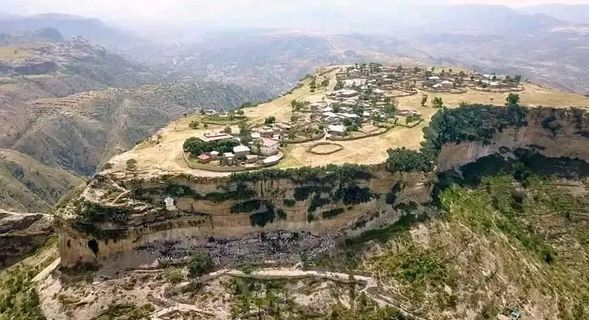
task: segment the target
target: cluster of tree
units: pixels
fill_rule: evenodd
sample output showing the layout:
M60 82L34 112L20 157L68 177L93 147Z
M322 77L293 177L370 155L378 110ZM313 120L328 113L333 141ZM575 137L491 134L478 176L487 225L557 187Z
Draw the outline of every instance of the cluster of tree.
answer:
M303 108L308 104L308 102L304 102L296 100L292 100L291 102L291 106L294 112L295 111L299 111Z
M240 106L240 109L249 108L257 106L257 104L253 102L249 101L245 102Z
M199 121L193 120L189 123L189 127L193 129L198 129L200 125Z
M424 154L418 151L406 149L407 148L399 148L401 149L388 150L388 157L386 165L387 169L392 172L428 172L433 170L433 161Z
M190 277L196 278L201 276L208 272L212 271L214 265L212 260L209 254L204 252L197 252L191 259L188 265L188 273Z
M462 105L458 108L453 109L443 108L433 116L431 121L428 127L424 129L425 140L422 144L422 152L427 155L430 159L435 159L444 144L451 143L458 143L468 141L481 141L485 143L489 143L495 132L503 129L507 127L520 127L526 124L525 119L526 110L519 105L519 96L515 94L510 94L507 100L507 108L503 108L490 105Z
M239 144L238 142L232 139L230 140L215 141L207 142L195 137L191 137L184 142L183 148L185 152L189 152L193 155L199 155L204 153L208 153L213 151L217 151L221 153L228 152L232 152L233 148Z
M284 179L289 179L296 183L314 183L321 184L334 182L338 180L342 182L347 182L359 180L368 180L373 177L367 166L352 164L346 164L342 165L329 165L322 167L306 167L282 169L271 169L234 173L229 178L235 182L251 182Z
M411 114L406 117L406 124L408 124L419 121L423 118L422 117L420 114Z
M343 124L346 128L348 132L358 131L362 124L362 122L361 118L349 119L351 118L346 118L343 120Z

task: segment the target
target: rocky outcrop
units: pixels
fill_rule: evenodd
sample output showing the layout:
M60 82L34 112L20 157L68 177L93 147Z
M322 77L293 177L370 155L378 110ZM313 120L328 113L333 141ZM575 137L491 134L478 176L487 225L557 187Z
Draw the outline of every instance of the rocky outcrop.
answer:
M242 261L259 262L270 260L285 262L299 260L301 255L312 256L328 248L347 234L358 234L365 230L396 221L404 214L401 204L420 205L431 201L430 195L433 184L430 177L421 173L391 174L382 166L337 174L316 170L307 175L296 173L290 176L279 170L262 171L253 175L235 175L230 177L210 178L183 176L163 176L150 179L122 175L98 176L78 199L59 214L56 222L60 233L61 264L68 266L87 263L104 265L116 261L118 266L138 267L165 261L175 261L203 249L209 252L223 265ZM273 175L262 176L269 172Z
M120 172L112 172L97 175L80 197L58 213L56 220L60 235L61 264L68 266L87 264L107 265L114 263L120 267L134 267L176 262L200 250L207 250L222 266L246 261L258 263L270 260L286 263L300 260L300 256L314 256L343 239L360 236L367 231L379 229L393 224L406 214L425 215L437 177L435 172L390 173L384 165L370 166L345 165L322 168L304 168L285 170L263 170L216 178L162 173L150 177ZM456 143L444 142L438 150L437 171L442 172L461 167L485 157L498 154L511 158L520 150L550 158L578 159L589 163L589 114L579 109L520 109L513 119L502 110L487 106L482 110L498 117L484 123L487 127L477 131L466 125L449 133L442 127L436 128L449 139L466 136L469 141Z
M31 214L13 213L0 210L0 268L7 267L19 261L25 256L33 252L47 241L50 236L53 235L53 225L51 216L43 214Z
M15 72L20 75L38 75L51 73L57 71L59 67L55 62L51 61L44 62L36 62L19 65L14 67Z
M517 150L526 150L550 158L566 158L582 160L589 163L589 114L579 109L540 108L527 109L525 121L526 125L518 127L510 127L498 130L490 141L479 141L463 142L443 145L437 160L438 171L442 172L454 169L476 161L481 158L496 154L505 154Z

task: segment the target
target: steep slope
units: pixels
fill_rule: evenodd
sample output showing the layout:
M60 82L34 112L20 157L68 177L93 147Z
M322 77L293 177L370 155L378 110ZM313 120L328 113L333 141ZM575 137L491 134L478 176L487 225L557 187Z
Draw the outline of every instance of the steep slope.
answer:
M188 319L193 312L212 318L246 317L256 310L270 319L281 310L294 318L343 319L503 319L522 317L536 319L584 319L589 312L589 251L588 242L589 156L586 149L589 115L584 108L525 108L513 103L507 107L475 105L441 109L431 120L420 155L418 151L391 152L386 165L351 165L264 170L221 176L198 175L198 171L184 173L107 170L96 176L87 189L56 216L62 267L75 267L87 264L102 266L96 273L84 273L84 277L108 277L109 281L98 281L88 306L73 306L55 298L55 290L68 297L67 301L80 301L88 292L81 286L68 284L67 268L48 278L41 290L43 309L59 319L56 309L65 308L77 315L98 313L99 307L126 298L132 310L153 310L159 315L179 314ZM152 271L162 277L140 278L140 272L118 273L123 268L164 268ZM252 265L296 264L310 270L295 268L267 268L254 271ZM114 287L127 288L113 297L101 297ZM237 265L244 271L232 269L202 276L215 268L233 268ZM197 285L180 283L198 277ZM120 306L107 311L118 314ZM436 161L437 172L430 171Z
M0 192L0 208L9 211L32 212L45 212L65 194L75 187L84 182L84 180L77 176L66 171L62 170L42 164L29 156L20 153L14 150L4 149L0 149L0 185L2 185Z
M81 175L90 176L96 171L96 167L114 155L128 149L152 134L170 121L187 113L194 113L202 108L211 109L227 109L236 107L246 101L261 101L265 96L251 93L236 86L213 83L201 83L185 82L179 83L143 86L131 89L110 89L79 94L59 99L41 99L31 103L37 112L36 117L25 127L10 136L14 138L9 147L31 156L44 164L73 171Z
M212 83L196 83L188 81L173 83L160 83L161 77L149 68L129 61L79 37L66 40L54 29L44 29L40 31L3 35L0 50L0 148L17 150L16 154L25 154L33 158L22 162L22 171L35 171L42 165L65 170L61 175L68 176L68 170L87 177L94 173L98 165L115 154L127 149L151 134L174 118L204 108L218 109L235 107L246 101L265 100L266 96L249 92L235 86ZM43 186L38 186L36 192L54 195L42 198L43 205L24 188L14 185L8 197L8 192L0 203L14 210L30 210L43 211L56 202L62 193L54 191L50 184L43 182ZM159 85L146 85L154 80ZM5 180L10 175L4 174Z
M380 294L388 297L413 314L428 319L507 319L520 317L534 319L585 319L588 314L589 289L588 266L589 259L587 207L589 203L587 179L576 181L532 175L520 182L509 173L484 178L480 185L472 187L454 185L439 194L440 208L439 217L412 226L408 224L386 232L374 233L369 242L357 244L320 261L320 265L333 270L345 270L378 276L381 282Z

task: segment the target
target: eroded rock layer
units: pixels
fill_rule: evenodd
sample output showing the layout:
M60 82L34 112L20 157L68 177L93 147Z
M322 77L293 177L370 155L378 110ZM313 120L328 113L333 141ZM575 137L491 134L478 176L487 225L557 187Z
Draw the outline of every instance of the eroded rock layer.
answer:
M380 228L394 223L406 214L421 215L427 212L437 178L435 172L390 173L383 165L371 166L346 165L317 168L305 168L282 170L266 170L213 178L184 175L163 175L147 177L127 172L104 173L97 175L80 197L58 214L57 225L60 235L61 264L68 266L91 264L106 265L113 262L118 266L136 267L178 262L200 250L206 250L222 265L246 262L259 263L269 261L284 263L300 261L301 256L313 257L345 238L361 236L363 232ZM474 106L446 113L432 120L432 129L426 136L425 152L435 154L438 173L449 171L490 156L513 158L523 154L552 159L560 158L589 163L589 114L581 109L521 108Z
M381 166L369 167L355 166L343 167L265 171L228 177L210 178L183 176L164 176L148 180L132 175L115 174L97 176L80 197L59 214L57 222L61 237L60 244L62 264L71 266L84 263L101 264L114 260L120 265L136 266L165 261L173 262L204 248L222 264L242 261L259 262L267 261L288 262L300 259L301 254L312 256L331 246L344 234L358 234L367 228L381 227L397 220L404 212L401 208L408 204L414 207L430 202L432 179L421 173L391 174Z

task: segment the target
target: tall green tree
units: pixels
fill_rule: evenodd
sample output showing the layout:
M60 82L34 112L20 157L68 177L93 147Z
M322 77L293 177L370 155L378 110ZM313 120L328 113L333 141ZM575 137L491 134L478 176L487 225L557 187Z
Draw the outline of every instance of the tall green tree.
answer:
M432 106L435 108L441 108L445 105L443 105L443 101L441 97L434 97L434 99L432 101Z
M506 101L506 106L519 106L520 98L521 97L517 94L511 93L507 96Z

